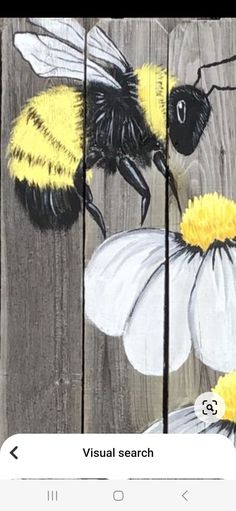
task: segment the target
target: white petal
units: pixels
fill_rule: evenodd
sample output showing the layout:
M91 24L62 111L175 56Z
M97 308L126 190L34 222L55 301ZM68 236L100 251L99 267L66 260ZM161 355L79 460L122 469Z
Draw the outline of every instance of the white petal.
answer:
M88 317L99 329L109 335L122 335L125 323L136 299L151 275L159 266L163 262L165 255L165 231L154 229L141 229L133 231L125 232L113 236L104 242L95 252L86 270L85 277L85 310ZM174 240L174 235L170 234L170 251L176 250L177 244Z
M222 434L227 437L230 441L232 441L235 447L236 447L236 424L233 422L226 420L219 420L219 421L208 426L200 433L211 434Z
M221 420L209 426L198 418L195 414L194 410L194 406L191 406L175 411L169 414L168 421L168 433L175 434L222 434L228 437L233 443L236 448L236 425L228 421ZM147 429L143 432L146 434L163 434L163 420L159 420L153 424Z
M236 248L229 248L231 260L224 249L218 249L209 251L203 261L191 296L189 312L189 323L197 357L205 364L218 371L225 372L236 370Z
M198 419L200 418L195 415L194 406L190 406L170 413L168 419L168 432L171 433L199 433L206 429L206 424ZM163 433L163 420L159 420L147 429L144 433Z
M146 375L163 375L163 352L164 336L163 332L164 322L164 284L165 276L164 265L162 265L152 276L140 295L127 322L124 338L124 342L127 356L135 369ZM179 368L187 358L191 348L191 344L190 333L188 325L188 307L190 294L200 262L201 257L198 253L189 261L190 255L185 248L181 248L177 253L173 254L170 260L169 275L170 279L169 302L170 306L169 315L169 336L170 372Z

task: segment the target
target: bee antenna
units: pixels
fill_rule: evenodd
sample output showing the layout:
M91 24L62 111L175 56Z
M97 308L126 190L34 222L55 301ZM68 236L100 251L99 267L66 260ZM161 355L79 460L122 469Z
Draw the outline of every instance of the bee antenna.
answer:
M197 75L197 79L193 85L195 88L201 78L201 73L202 69L211 68L209 67L214 67L231 62L235 61L236 59L236 55L235 55L231 57L220 61L218 61L203 65L202 66L198 68ZM223 90L225 90L224 88ZM209 93L208 94L209 96Z
M214 89L223 91L226 90L230 91L232 90L236 90L236 87L232 87L228 86L222 87L216 85L212 85L212 86L209 91L206 95L207 97L211 94Z

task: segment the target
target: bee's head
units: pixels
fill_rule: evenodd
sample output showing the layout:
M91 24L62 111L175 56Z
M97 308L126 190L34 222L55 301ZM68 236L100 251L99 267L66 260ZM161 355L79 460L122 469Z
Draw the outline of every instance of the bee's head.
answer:
M211 109L211 107L206 94L202 90L190 85L184 85L172 89L169 100L169 132L171 141L176 150L180 153L186 155L192 154L196 147L208 121Z

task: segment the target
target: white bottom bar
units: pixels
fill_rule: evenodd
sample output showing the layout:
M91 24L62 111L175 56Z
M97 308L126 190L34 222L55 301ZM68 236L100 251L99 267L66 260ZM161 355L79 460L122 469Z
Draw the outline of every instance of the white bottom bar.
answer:
M9 511L20 509L27 511L69 511L77 511L81 509L88 511L95 509L105 511L117 510L122 511L145 511L149 509L164 511L179 511L186 510L191 511L211 509L215 511L221 511L227 507L231 509L235 499L235 481L219 480L176 480L172 481L150 480L128 480L124 481L96 480L39 480L35 481L0 481L0 508Z

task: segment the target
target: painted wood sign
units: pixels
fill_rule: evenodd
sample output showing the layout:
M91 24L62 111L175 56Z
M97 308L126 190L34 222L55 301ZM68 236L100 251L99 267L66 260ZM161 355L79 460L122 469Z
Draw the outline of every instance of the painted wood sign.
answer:
M67 18L32 18L7 23L3 37L3 51L9 60L3 67L3 134L5 174L3 184L5 201L3 215L4 266L6 270L3 291L5 295L3 348L1 361L4 426L1 437L18 432L164 432L217 432L225 433L236 443L236 184L235 169L236 59L235 20L176 22L176 28L169 33L163 20L101 20L86 33L82 20ZM196 418L193 405L197 395L212 389L225 400L225 413L221 420L209 428ZM28 413L23 419L17 404L6 406L16 390Z

